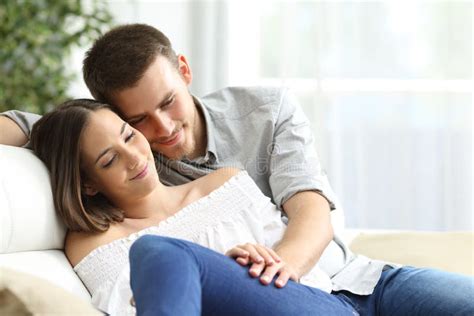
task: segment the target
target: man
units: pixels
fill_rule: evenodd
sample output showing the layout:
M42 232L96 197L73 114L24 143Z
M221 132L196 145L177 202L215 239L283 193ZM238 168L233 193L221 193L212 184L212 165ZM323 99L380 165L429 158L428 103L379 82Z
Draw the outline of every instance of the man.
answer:
M276 276L275 283L284 286L289 279L298 280L317 262L332 280L334 293L344 291L354 305L366 306L368 312L376 310L375 301L416 300L411 291L419 293L425 298L441 301L447 294L418 291L433 283L434 279L447 280L449 276L426 273L417 278L412 270L393 269L385 263L352 254L333 234L329 211L337 209L334 195L320 166L308 122L295 100L286 90L267 88L227 88L198 99L187 91L192 79L192 71L185 56L175 54L167 37L155 28L146 25L134 24L115 28L96 41L84 60L84 79L92 95L100 101L110 103L126 121L144 134L154 151L161 180L167 184L176 185L195 179L217 168L230 165L246 169L260 188L288 216L288 229L275 249L282 261L277 264L251 261L250 271L254 277L259 277L266 285ZM31 127L37 117L17 112L5 112L0 122L5 138L0 141L21 145L25 143ZM421 307L410 301L406 305L407 311L424 310L426 304ZM409 278L414 281L408 290L400 284ZM387 303L385 307L389 312L398 307ZM455 307L463 304L451 302Z

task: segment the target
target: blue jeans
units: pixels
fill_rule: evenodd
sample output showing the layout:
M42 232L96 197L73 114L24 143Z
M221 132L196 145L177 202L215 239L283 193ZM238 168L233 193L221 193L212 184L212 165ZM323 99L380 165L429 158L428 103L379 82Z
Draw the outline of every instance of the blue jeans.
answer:
M273 284L265 286L256 279L249 276L248 269L237 264L233 259L193 243L177 239L157 236L145 235L137 240L132 246L130 251L131 285L137 308L137 315L325 315L474 315L474 278L432 269L420 269L407 267L385 270L372 295L362 296L343 291L330 293L291 281L283 288L276 288Z

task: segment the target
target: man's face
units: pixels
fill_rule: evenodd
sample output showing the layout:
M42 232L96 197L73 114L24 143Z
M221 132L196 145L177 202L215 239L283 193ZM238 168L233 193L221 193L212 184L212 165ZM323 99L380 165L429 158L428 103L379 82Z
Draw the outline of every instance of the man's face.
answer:
M191 83L192 77L190 69L184 56L179 55L179 70L174 67L164 56L158 56L145 72L135 87L125 89L115 94L114 101L119 108L124 119L132 126L140 131L145 136L153 150L161 153L171 159L180 159L186 157L194 158L202 149L196 147L196 142L203 134L201 119L187 87Z

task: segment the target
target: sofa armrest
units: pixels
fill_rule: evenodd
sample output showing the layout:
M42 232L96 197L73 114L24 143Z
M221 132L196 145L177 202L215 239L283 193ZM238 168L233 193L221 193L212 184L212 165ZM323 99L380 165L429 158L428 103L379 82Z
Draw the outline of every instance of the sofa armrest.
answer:
M474 275L474 232L438 232L416 231L394 231L372 230L353 230L347 230L343 237L348 243L351 250L356 253L364 255L371 258L408 265L419 267L425 267L441 269L447 271L461 273L469 275Z

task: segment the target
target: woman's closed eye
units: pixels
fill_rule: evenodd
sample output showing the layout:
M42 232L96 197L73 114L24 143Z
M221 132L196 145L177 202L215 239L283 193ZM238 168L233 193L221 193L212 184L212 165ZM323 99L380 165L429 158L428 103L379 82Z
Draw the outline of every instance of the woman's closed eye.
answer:
M116 154L114 154L110 160L103 165L102 164L102 168L107 168L111 166L114 161L116 157Z
M117 154L114 154L106 163L102 165L102 168L107 168L111 166L115 160L117 156ZM126 137L124 140L125 143L127 143L135 137L136 135L135 131L132 130Z
M133 131L131 131L125 139L125 143L129 142L135 135L135 132Z

